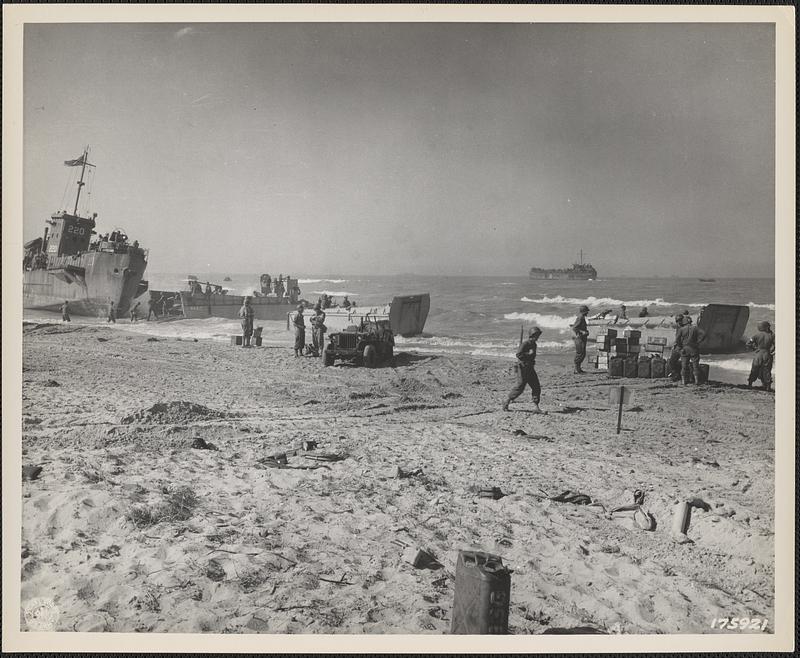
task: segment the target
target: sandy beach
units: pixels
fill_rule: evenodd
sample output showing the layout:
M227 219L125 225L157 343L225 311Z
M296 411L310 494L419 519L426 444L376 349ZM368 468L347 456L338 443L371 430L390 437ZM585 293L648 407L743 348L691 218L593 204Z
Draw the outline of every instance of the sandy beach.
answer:
M399 352L393 365L370 369L341 365L325 369L318 358L294 358L289 343L248 350L213 341L154 337L103 326L25 323L23 337L23 466L42 466L38 477L23 480L22 604L42 596L53 600L59 611L56 630L246 633L449 633L456 557L461 548L498 553L512 573L509 632L534 635L577 627L624 633L713 633L712 619L735 616L773 620L774 554L774 395L724 382L686 387L663 380L627 380L635 390L618 435L608 389L621 383L600 373L572 375L568 355L541 357L536 366L543 386L542 415L531 414L528 391L504 413L500 406L512 382L510 360ZM631 503L636 489L645 491L644 506L657 522L652 532L637 527L630 513L605 513ZM671 535L674 504L696 499L685 544ZM405 559L415 548L429 551L441 565L417 569ZM595 505L550 500L565 491L586 494ZM499 487L506 496L496 500L478 496L487 487ZM316 441L316 448L303 451L303 441ZM286 452L286 464L270 457Z

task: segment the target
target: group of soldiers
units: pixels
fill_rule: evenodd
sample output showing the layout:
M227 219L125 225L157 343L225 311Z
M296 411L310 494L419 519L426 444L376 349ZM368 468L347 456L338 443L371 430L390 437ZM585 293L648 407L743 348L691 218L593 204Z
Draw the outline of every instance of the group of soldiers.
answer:
M327 331L325 323L326 315L323 309L322 301L318 301L313 308L313 314L309 320L312 332L312 342L309 346L305 342L305 321L303 313L304 309L303 304L299 304L293 319L293 325L295 334L294 347L294 353L295 357L301 356L305 350L307 353L317 357L321 356L324 348L324 336Z
M674 316L677 325L674 344L669 359L669 370L673 382L688 384L693 380L696 384L701 382L700 371L700 349L705 337L704 332L694 324L689 311ZM522 394L527 386L531 389L534 413L541 413L539 406L541 394L541 386L535 367L538 339L543 332L539 327L531 327L528 339L521 343L516 354L517 363L515 364L516 382L503 404L502 409L508 412L510 403ZM751 387L756 380L761 379L764 390L771 391L773 362L775 351L775 336L768 321L760 321L757 325L757 331L747 342L747 346L755 352L746 386ZM582 365L586 357L586 349L589 333L586 318L589 312L588 306L582 305L575 320L570 326L574 336L575 353L574 364L574 374L583 374Z
M305 338L305 328L304 305L299 303L292 319L294 330L294 357L300 357L305 352L310 353L314 356L321 356L324 346L324 335L327 330L325 323L326 315L322 308L322 304L318 301L313 310L313 315L309 318L312 330L312 345L306 345ZM245 297L239 312L241 322L243 338L242 347L251 347L251 341L253 334L254 311L250 297Z

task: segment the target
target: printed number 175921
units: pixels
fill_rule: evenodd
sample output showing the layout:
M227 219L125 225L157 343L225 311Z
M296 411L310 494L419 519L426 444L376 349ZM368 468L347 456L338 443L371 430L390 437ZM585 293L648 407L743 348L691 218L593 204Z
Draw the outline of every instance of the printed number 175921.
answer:
M711 620L711 628L730 630L757 630L764 631L769 623L767 618L762 619L757 617L753 618L745 617L740 618L715 618Z

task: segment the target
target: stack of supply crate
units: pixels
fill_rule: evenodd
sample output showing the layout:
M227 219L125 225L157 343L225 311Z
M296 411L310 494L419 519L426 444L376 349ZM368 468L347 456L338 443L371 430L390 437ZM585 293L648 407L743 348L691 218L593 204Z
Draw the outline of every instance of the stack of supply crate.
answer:
M596 336L595 341L596 352L594 356L594 365L599 370L608 370L609 364L609 360L617 335L617 330L605 328Z
M657 355L663 358L667 342L667 337L656 337L650 336L647 340L645 348L645 352L652 357Z

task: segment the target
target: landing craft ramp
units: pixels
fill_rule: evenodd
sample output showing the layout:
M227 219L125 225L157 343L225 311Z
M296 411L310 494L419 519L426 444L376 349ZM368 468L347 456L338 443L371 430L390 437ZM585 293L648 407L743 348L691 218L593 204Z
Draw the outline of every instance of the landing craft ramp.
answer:
M326 316L325 324L328 332L335 332L344 331L347 327L355 326L368 317L372 320L389 320L394 334L405 337L417 335L423 331L430 308L430 293L423 294L394 296L389 304L377 307L357 307L348 309L341 307L332 307L324 309ZM307 330L311 331L308 322L313 314L313 310L306 313ZM287 329L290 328L293 313L287 313Z

